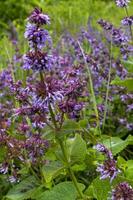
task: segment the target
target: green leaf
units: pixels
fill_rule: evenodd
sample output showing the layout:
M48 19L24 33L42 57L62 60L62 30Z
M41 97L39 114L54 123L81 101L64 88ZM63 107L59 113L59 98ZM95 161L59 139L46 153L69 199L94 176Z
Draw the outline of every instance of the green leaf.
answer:
M78 122L80 127L83 128L87 128L88 123L88 119L85 119L81 120Z
M24 200L30 198L33 192L38 185L36 179L33 177L31 176L27 178L18 184L16 185L11 189L9 191L6 196L6 198L10 199L11 200Z
M113 85L118 85L119 86L126 87L128 91L133 91L133 78L128 78L124 80L122 80L117 77L117 78L110 83Z
M78 163L82 162L85 158L87 153L87 148L86 143L79 134L76 134L74 138L69 138L67 141L68 149L68 153L70 161L74 162L78 162Z
M117 154L126 148L129 143L128 140L123 140L118 137L112 137L112 138L104 140L103 143L107 148L110 148L114 156L115 155Z
M133 160L128 160L127 163L127 168L125 172L125 176L130 179L133 180Z
M127 140L129 144L129 145L133 145L133 136L131 135L129 135L127 139Z
M70 132L77 130L81 129L80 128L79 125L76 121L72 120L66 120L63 125L62 127L62 131L68 132L72 131Z
M100 179L98 176L87 189L85 192L86 195L92 198L96 198L98 200L107 200L109 191L111 190L111 186L109 182L109 180L100 180Z
M50 190L45 192L40 196L39 200L76 200L77 194L77 192L72 182L62 182L64 183L60 183L54 187Z
M42 173L46 182L47 183L51 182L51 180L60 174L61 174L61 173L64 169L64 167L63 167L61 162L57 161L53 161L48 164L44 165L42 169Z

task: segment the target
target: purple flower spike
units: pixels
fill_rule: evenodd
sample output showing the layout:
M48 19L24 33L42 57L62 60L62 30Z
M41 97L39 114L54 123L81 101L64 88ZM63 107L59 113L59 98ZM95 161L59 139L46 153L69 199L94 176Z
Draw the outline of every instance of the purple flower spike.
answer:
M94 148L98 151L106 155L108 157L106 158L113 159L113 156L111 151L106 148L103 144L97 144Z
M116 188L112 190L112 195L111 200L133 200L133 188L126 182L121 182L123 183L119 183L116 187Z
M97 168L97 172L100 172L101 176L100 175L100 179L104 179L109 178L111 183L115 177L116 179L117 174L120 172L116 167L116 161L113 159L110 159L106 160L103 164L99 164Z
M33 12L31 14L28 19L31 23L34 23L38 25L49 24L50 24L50 19L48 15L43 14L41 10L37 8L35 8Z
M129 0L115 0L117 6L120 7L127 7L129 2L131 1Z

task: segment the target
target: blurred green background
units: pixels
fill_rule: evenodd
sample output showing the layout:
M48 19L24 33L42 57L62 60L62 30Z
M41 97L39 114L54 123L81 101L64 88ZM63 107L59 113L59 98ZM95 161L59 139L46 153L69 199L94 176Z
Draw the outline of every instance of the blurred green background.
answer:
M64 32L70 32L73 36L80 31L81 27L86 27L89 16L91 16L93 20L92 21L93 25L99 27L97 24L97 20L101 18L108 20L114 24L119 25L121 20L125 15L124 9L118 8L115 4L115 0L0 0L0 53L1 51L0 58L1 62L0 63L0 68L6 67L6 60L11 60L14 53L12 46L13 45L9 42L9 38L18 37L20 44L20 50L24 54L27 43L23 36L26 22L26 19L34 8L38 7L42 8L43 12L49 15L51 19L51 24L47 27L52 35L54 41L58 41ZM132 8L131 3L133 6L133 0L130 4L129 11L130 15L132 12Z
M115 6L115 0L18 0L0 0L0 35L2 36L9 32L12 27L12 22L18 30L24 30L24 24L25 20L28 15L33 9L35 7L41 7L45 13L46 13L50 16L51 20L50 31L56 33L57 36L61 34L66 30L72 33L76 33L80 28L80 27L85 26L87 25L88 17L92 15L94 24L96 24L96 21L100 18L108 19L116 24L119 24L120 19L125 15L124 10ZM130 7L130 12L131 10L131 5Z

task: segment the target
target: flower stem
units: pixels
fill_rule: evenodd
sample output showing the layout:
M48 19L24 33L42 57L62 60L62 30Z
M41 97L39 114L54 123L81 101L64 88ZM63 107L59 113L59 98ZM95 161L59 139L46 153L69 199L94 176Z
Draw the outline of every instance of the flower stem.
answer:
M71 168L71 164L70 166L69 162L66 148L63 142L58 136L58 134L60 130L60 128L58 128L55 118L55 116L52 108L50 104L49 105L49 109L53 123L55 127L55 134L57 141L59 144L61 148L64 158L65 163L68 170L70 176L77 191L81 199L84 199L84 196L78 185L77 179L76 178Z
M92 95L93 106L95 113L97 123L97 127L99 128L100 131L99 113L98 112L96 99L94 90L92 78L91 73L91 71L86 60L86 56L85 55L82 47L81 46L79 40L78 43L79 46L84 60L86 69L88 73L90 87L91 97Z
M104 130L105 123L107 115L108 105L109 91L110 86L111 74L112 60L112 40L111 38L110 49L110 59L109 70L108 75L107 88L106 92L105 103L104 107L105 107L104 111L103 122L102 129Z

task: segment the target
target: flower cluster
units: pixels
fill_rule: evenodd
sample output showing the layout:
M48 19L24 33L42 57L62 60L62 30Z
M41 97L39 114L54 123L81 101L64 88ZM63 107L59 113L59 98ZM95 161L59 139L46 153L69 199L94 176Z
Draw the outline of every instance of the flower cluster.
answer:
M105 146L101 144L97 144L94 148L98 151L104 154L107 158L104 162L103 164L99 164L97 168L97 172L100 172L101 175L100 178L103 179L109 178L111 183L115 177L116 179L116 177L120 171L117 169L116 162L114 159L112 154L110 150L108 150Z
M118 46L126 44L129 40L127 35L120 29L116 28L111 24L110 23L105 21L105 20L102 19L98 21L98 22L104 30L108 32L110 35L110 41L111 39L114 43L114 44Z
M0 145L5 147L6 149L6 153L4 156L3 163L1 163L0 168L0 173L5 174L10 174L9 177L9 181L12 182L17 182L19 178L19 169L21 164L26 164L27 162L34 166L34 167L38 165L39 164L44 164L45 159L44 156L46 151L49 146L49 145L48 141L43 139L40 134L34 134L30 133L26 136L24 136L23 140L17 139L5 133L1 133L3 134L0 134Z
M122 22L121 20L122 25L126 26L130 26L133 25L133 16L128 16L130 17L126 17L122 19Z
M50 23L50 20L48 16L43 14L42 11L36 8L35 9L34 11L33 11L28 19L28 23L26 27L25 36L25 38L27 38L29 42L29 45L31 49L28 53L23 56L23 68L29 70L27 69L31 69L34 71L46 71L51 69L52 61L52 60L51 56L41 50L41 49L47 45L47 43L51 45L51 38L47 30L42 29L42 25L46 24L45 25Z
M127 7L128 5L129 2L130 4L130 0L115 0L117 6L120 7Z
M115 189L112 190L112 195L111 200L121 200L119 199L128 200L132 200L133 198L133 188L126 182L121 182L123 183L119 183L115 188Z

